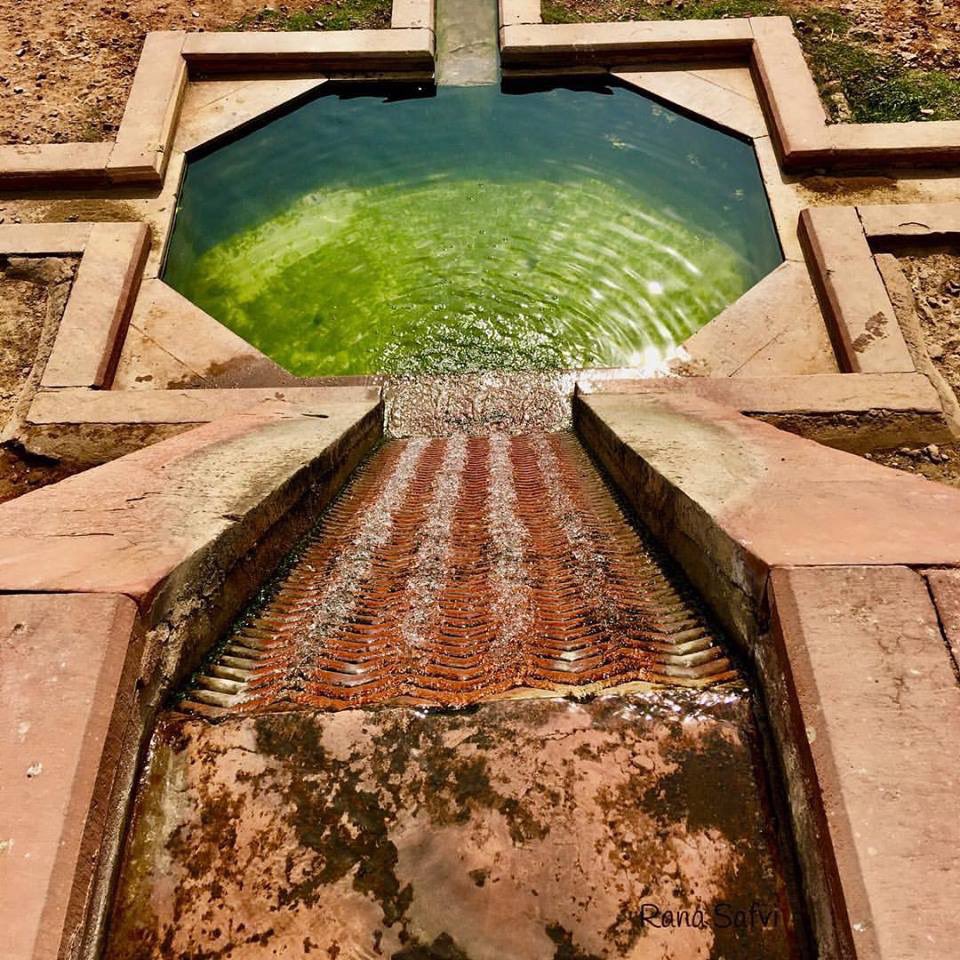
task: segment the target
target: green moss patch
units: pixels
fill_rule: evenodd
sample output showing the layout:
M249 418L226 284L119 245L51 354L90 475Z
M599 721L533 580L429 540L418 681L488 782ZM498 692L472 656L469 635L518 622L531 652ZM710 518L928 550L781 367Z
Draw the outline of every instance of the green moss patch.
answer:
M852 21L839 11L814 5L785 3L781 0L692 0L675 6L642 0L612 0L608 2L588 2L584 0L542 0L542 14L545 23L594 22L616 20L678 20L785 15L791 17L829 115L833 121L888 122L960 119L960 76L948 71L913 68L897 57L876 52L851 35Z
M238 22L237 28L241 30L259 29L279 31L301 31L382 28L390 26L392 0L328 0L305 9L293 10L283 6L277 8L265 7L257 13L247 15Z

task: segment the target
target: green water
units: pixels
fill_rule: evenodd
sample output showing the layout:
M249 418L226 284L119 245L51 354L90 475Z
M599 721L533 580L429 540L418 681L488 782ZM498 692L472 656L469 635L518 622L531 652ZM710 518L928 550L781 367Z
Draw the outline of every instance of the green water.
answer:
M394 372L446 372L652 365L780 263L781 255L752 147L622 87L562 87L506 92L497 87L444 87L386 98L367 87L326 86L327 94L189 163L164 276L168 283L295 374L309 376Z

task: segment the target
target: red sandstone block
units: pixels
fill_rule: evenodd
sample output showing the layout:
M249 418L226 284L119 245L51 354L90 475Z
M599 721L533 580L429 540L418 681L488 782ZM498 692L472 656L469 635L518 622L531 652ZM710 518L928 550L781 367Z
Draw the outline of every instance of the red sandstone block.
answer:
M871 463L861 458L809 441L695 396L675 392L643 395L579 395L575 404L575 425L655 534L677 551L689 574L730 625L744 636L750 633L769 570L776 566L881 564L927 565L960 563L960 491Z
M891 303L854 207L817 207L804 210L801 214L799 230L806 257L831 331L841 368L857 373L912 372L914 365Z
M149 230L144 224L104 223L93 226L58 332L56 340L42 378L44 387L103 387L109 385L133 302L137 292L149 247Z
M125 724L129 717L142 640L136 627L136 605L128 597L68 595L0 596L0 768L4 772L0 813L0 923L6 960L51 960L64 954L72 934L83 922L101 845Z
M773 615L789 697L798 712L794 737L807 790L805 800L812 810L822 809L821 836L799 837L801 851L817 843L827 846L825 861L835 863L838 892L857 956L902 960L940 960L960 938L960 915L955 906L956 879L960 870L960 823L955 815L960 776L960 691L923 578L904 566L778 569L771 574Z
M960 569L926 570L926 577L943 630L946 643L955 666L960 664Z
M332 405L303 415L280 402L254 413L226 417L0 505L0 593L45 591L126 594L148 609L163 586L168 589L160 608L180 591L197 589L190 580L211 569L229 570L288 509L298 503L311 483L322 484L367 449L381 431L381 406L376 402Z

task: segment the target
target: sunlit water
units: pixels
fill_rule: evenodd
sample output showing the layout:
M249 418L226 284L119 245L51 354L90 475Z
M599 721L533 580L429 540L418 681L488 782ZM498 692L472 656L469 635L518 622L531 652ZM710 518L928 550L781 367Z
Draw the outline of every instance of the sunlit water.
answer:
M775 267L782 258L752 147L620 86L533 88L504 92L498 86L404 90L389 100L369 87L327 86L325 95L189 164L165 272L168 283L291 371L301 376L653 365Z

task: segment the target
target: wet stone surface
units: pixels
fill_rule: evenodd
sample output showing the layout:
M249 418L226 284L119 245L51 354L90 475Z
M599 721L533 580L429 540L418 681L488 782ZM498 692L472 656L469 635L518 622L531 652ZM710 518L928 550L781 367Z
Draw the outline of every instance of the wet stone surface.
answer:
M170 713L159 724L139 797L105 956L109 960L141 958L288 957L480 960L579 960L635 957L669 960L797 957L779 856L756 772L755 731L749 701L739 685L706 692L657 690L627 697L607 696L579 704L557 699L502 701L467 711L429 714L405 708L329 713L297 712L233 719L216 725Z

